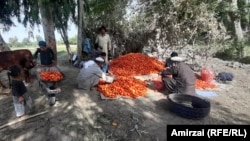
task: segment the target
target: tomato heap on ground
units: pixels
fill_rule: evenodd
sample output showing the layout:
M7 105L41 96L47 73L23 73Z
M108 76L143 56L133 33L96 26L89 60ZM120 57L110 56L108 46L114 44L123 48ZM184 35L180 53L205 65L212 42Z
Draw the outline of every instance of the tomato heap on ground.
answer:
M115 59L110 62L110 69L112 73L116 76L116 80L113 83L109 84L102 81L101 80L98 86L98 90L105 96L111 98L116 98L117 96L121 96L131 98L136 98L140 96L145 96L147 89L146 82L136 79L132 76L145 75L161 72L164 68L164 64L155 58L149 57L149 56L138 53L130 53L119 57ZM213 89L217 87L213 84L197 79L196 82L196 89ZM162 90L164 87L160 76L157 80L152 80L155 84L156 90Z
M154 73L158 73L160 71L164 69L164 64L155 58L145 55L138 53L130 53L123 56L121 56L115 59L110 62L110 69L112 72L114 74L118 76L130 76L141 75L145 75Z
M121 96L131 98L136 98L140 96L145 96L147 89L146 82L136 79L132 76L141 75L145 75L154 73L158 73L160 71L164 68L164 64L156 59L139 53L131 53L123 56L121 56L111 61L110 65L110 69L112 73L116 76L116 80L111 84L108 84L104 82L100 81L99 85L98 86L98 90L105 96L111 98L116 98L117 96Z
M216 87L217 86L213 84L199 79L196 79L196 87L195 85L196 89L215 89Z
M63 76L61 72L57 71L41 71L39 74L42 80L47 81L59 81L63 79Z

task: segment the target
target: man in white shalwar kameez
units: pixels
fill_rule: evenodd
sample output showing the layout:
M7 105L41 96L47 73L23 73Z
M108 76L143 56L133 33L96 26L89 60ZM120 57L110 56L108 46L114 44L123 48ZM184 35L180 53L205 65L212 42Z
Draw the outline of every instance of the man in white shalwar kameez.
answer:
M96 39L95 43L99 45L98 46L103 48L103 50L101 50L107 54L105 60L107 63L108 61L108 54L109 52L107 51L111 50L111 41L110 36L105 32L107 31L105 27L103 25L100 29L100 35L99 33Z
M99 57L95 59L95 63L87 67L88 68L83 67L77 77L77 81L78 87L79 89L90 90L94 87L98 85L100 77L101 78L104 80L106 80L106 73L103 72L100 67L103 65L104 61L104 59L100 57Z

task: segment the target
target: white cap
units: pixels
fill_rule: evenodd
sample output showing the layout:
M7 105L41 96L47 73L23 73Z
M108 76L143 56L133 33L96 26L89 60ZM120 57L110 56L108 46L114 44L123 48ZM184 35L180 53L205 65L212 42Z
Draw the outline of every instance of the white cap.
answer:
M97 57L95 60L99 62L104 62L104 59L100 57Z
M184 61L185 59L181 57L177 56L173 57L171 57L171 61L180 62Z

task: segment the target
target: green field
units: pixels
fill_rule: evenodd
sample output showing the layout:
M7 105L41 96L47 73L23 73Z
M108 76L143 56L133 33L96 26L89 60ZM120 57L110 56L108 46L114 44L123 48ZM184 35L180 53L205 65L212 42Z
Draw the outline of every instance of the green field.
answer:
M39 46L30 46L28 47L11 47L11 50L25 49L29 49L32 53L34 53L38 47ZM66 46L64 45L57 45L57 51L58 55L63 54L67 52L66 50ZM73 51L74 53L77 49L77 45L70 45L72 53Z

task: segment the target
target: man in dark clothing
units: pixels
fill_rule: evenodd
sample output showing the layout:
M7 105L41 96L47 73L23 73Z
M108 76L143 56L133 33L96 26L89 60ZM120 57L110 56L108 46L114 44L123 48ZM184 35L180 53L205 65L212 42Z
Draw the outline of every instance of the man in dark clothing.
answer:
M178 53L176 52L172 52L170 56L171 56L170 58L167 58L166 61L165 66L166 68L170 68L172 65L172 64L171 57L176 57L177 55L178 57Z
M171 57L171 61L173 62L173 66L170 68L165 70L161 73L164 84L170 93L177 93L193 95L195 94L195 84L196 78L194 73L190 67L184 63L182 58L178 57Z
M102 52L102 47L97 46L97 47L94 48L91 53L91 59L93 60L98 57L99 57Z
M52 49L46 46L46 42L44 41L39 41L39 43L38 44L40 48L38 48L34 55L35 60L36 59L38 58L38 54L40 53L40 61L41 65L50 66L48 65L53 65L55 60L54 53Z

